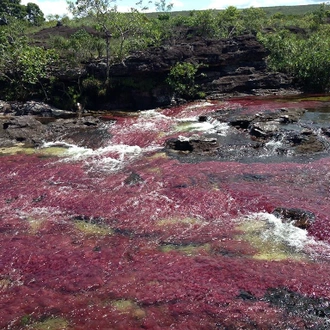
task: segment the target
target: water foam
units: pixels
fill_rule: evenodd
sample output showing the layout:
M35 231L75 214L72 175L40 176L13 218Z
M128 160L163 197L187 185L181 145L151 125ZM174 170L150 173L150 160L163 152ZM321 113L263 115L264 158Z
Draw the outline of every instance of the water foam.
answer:
M221 136L226 136L229 126L227 123L222 123L217 120L213 119L209 121L200 122L197 117L187 117L185 118L178 118L177 121L179 123L176 128L176 131L205 132L205 133L223 135Z
M64 142L57 141L55 142L49 142L44 144L43 147L44 148L56 146L62 146L66 149L63 155L62 161L85 161L86 164L95 169L101 169L105 171L116 171L120 169L128 162L136 158L142 153L143 149L138 146L133 146L121 144L115 145L110 145L96 149L96 150L84 147L81 147L73 144L69 144ZM145 151L150 151L147 147Z
M263 212L249 214L249 215L244 218L247 221L259 221L264 223L266 225L261 227L260 236L263 241L269 241L282 243L293 249L296 252L301 253L305 253L313 258L318 258L320 257L330 259L330 245L324 242L315 240L315 238L308 235L308 231L297 227L290 223L284 223L278 218L272 214ZM242 222L242 219L238 220Z

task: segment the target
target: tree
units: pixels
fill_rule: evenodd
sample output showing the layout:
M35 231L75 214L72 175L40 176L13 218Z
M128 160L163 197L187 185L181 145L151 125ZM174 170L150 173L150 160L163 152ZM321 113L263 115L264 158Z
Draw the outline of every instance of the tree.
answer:
M26 15L26 7L20 4L21 0L0 0L0 15L6 17L6 18L11 17L13 17L19 19L24 19Z
M26 19L33 25L38 26L42 25L42 24L45 20L43 12L42 12L37 4L33 3L28 3L26 6Z
M169 3L169 4L165 1L167 0L160 0L159 2L155 2L156 11L158 12L165 13L169 12L171 11L173 7L173 3Z
M26 38L18 33L3 31L0 35L0 79L4 80L8 82L10 91L15 99L22 99L31 94L31 90L36 89L37 84L42 90L46 99L48 98L46 91L43 84L43 79L48 77L48 73L56 60L57 60L57 55L54 50L46 50L42 48L29 45Z
M75 17L86 17L88 16L95 17L98 25L103 32L106 42L106 78L108 83L109 78L110 64L110 41L111 35L110 31L108 27L109 15L112 12L117 12L116 0L78 0L74 2L68 0L69 9Z
M21 0L0 0L0 15L8 24L8 19L12 19L25 20L32 24L37 26L41 25L44 21L44 15L37 4L33 3L29 3L25 6L21 4Z

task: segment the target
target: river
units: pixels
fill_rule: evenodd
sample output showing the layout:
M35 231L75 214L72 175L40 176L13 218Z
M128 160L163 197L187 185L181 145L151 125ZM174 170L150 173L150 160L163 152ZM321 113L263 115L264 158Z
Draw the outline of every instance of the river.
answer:
M231 126L208 115L231 111L247 114L269 112L284 108L307 109L299 123L318 134L330 126L330 97L269 98L246 98L223 101L197 102L177 107L132 113L122 112L101 115L108 132L98 149L63 141L54 141L37 150L14 148L3 149L0 159L0 329L85 329L330 329L330 323L330 158L327 136L322 136L324 149L315 153L304 154L280 153L280 139L263 144L253 156L244 153L245 145L240 148L242 156L236 157L236 150L231 143ZM217 138L224 147L223 156L200 155L193 157L187 152L169 152L163 148L167 140L179 137L183 139L206 133ZM307 230L283 222L271 213L277 207L301 209L313 213L316 219ZM213 119L198 120L203 116Z

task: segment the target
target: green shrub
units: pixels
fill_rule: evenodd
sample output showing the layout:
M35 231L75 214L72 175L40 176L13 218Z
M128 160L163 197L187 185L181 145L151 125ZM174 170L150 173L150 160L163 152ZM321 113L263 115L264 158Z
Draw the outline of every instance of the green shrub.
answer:
M270 55L268 61L269 66L272 70L284 72L293 75L306 91L311 91L320 92L329 91L330 87L330 26L324 25L316 32L307 37L298 36L287 31L283 30L279 32L265 35L258 34L259 39L270 51Z
M199 68L202 65L198 64L195 64L187 62L179 62L172 67L168 76L166 80L169 85L173 90L177 96L188 98L192 98L201 97L199 89L200 86L195 83L195 79Z

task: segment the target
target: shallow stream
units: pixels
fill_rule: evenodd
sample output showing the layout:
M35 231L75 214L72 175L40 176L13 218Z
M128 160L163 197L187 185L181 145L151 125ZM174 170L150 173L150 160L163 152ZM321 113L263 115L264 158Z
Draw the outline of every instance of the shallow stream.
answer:
M263 146L259 155L227 158L169 153L163 148L167 139L205 134L216 136L229 150L234 138L228 124L214 120L202 122L197 119L212 112L231 111L249 114L285 108L303 108L307 110L299 123L316 131L330 127L330 96L286 99L272 98L250 98L208 102L198 102L174 108L127 113L106 114L102 116L109 132L101 148L93 149L68 143L64 140L47 143L40 149L6 148L0 151L0 329L85 329L330 329L330 157L327 145L322 152L305 155L279 154L275 142ZM298 228L275 217L271 212L278 207L302 209L314 213L315 221L308 230ZM323 136L324 144L328 143L328 136Z

